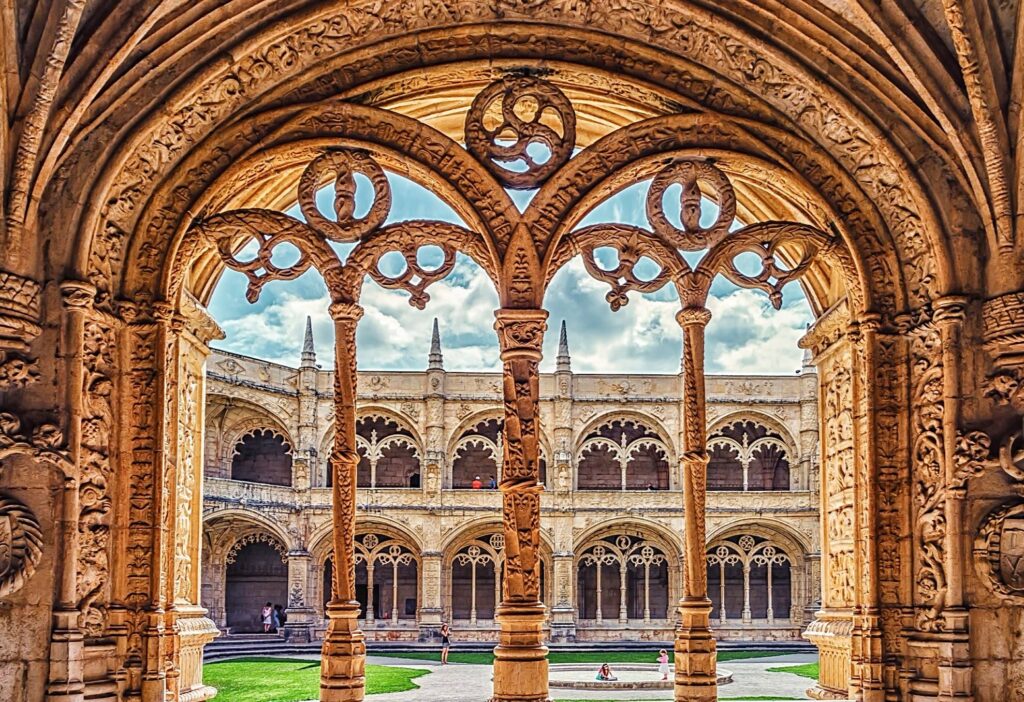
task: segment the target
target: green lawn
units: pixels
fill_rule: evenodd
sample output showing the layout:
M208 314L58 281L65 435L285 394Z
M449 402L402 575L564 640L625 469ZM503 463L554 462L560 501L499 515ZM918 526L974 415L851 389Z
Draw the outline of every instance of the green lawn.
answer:
M549 653L549 662L553 664L572 663L657 663L657 651L621 651L610 650L603 652L574 652L556 651ZM493 661L493 652L468 652L450 651L449 662L455 663L491 665ZM786 655L786 651L718 651L718 658L720 662L745 659ZM392 652L370 652L369 655L413 660L440 661L440 652L417 651L404 653Z
M252 657L204 664L204 683L218 688L217 702L294 702L319 698L320 661L267 657ZM413 680L429 671L390 666L366 665L366 693L371 694L406 691L419 687Z
M770 668L767 669L768 672L781 672L790 673L815 680L819 679L819 663L809 663L798 665Z

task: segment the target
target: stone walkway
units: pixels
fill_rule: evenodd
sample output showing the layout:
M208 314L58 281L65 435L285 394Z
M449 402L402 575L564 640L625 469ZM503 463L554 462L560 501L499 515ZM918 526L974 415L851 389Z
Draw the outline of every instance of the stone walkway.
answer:
M367 663L427 669L432 673L416 679L419 689L405 692L374 695L366 699L373 702L486 702L491 694L491 666L460 664L441 665L436 662L386 657L368 656ZM815 654L790 654L781 656L725 661L721 665L732 672L734 682L719 688L719 699L738 699L768 695L800 700L809 699L805 692L814 683L810 679L787 673L768 673L767 668L816 662L817 658ZM670 701L672 696L670 691L600 691L551 689L551 697L555 700L617 700ZM320 656L308 656L315 661Z

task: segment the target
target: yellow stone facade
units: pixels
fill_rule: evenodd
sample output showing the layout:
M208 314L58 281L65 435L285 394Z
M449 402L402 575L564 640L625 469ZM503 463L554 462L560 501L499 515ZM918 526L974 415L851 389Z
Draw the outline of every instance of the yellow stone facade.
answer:
M545 467L541 520L543 597L549 612L545 634L552 641L671 640L677 620L671 604L680 597L683 552L681 479L677 472L680 428L680 376L573 374L568 354L559 356L558 372L540 375L541 444ZM501 441L488 439L487 428L501 419L500 374L445 372L437 349L426 372L359 372L357 416L391 428L360 439L364 460L357 497L357 539L364 554L357 575L365 587L369 572L378 573L376 602L362 594L361 627L369 641L435 641L441 621L450 622L460 641L495 641L498 635L493 616L503 551L490 543L500 532L500 493L487 487L488 478L500 479ZM325 564L331 557L331 503L326 456L333 437L332 373L317 368L311 352L297 369L214 350L207 363L204 502L203 605L220 628L228 632L260 631L256 615L264 600L240 595L254 574L234 565L245 558L247 545L281 560L266 595L288 608L288 639L320 637L325 629ZM707 379L709 435L725 459L711 464L709 480L731 479L727 489L709 490L707 559L712 572L715 632L719 639L797 641L820 603L820 553L817 373L807 365L793 376L712 376ZM290 478L250 472L240 453L263 432L273 434L291 460ZM780 485L742 484L741 467L761 468L763 458L780 466ZM586 477L608 464L623 471L625 484L590 486ZM393 545L407 555L398 602L392 594ZM651 490L659 475L644 461L649 454L663 459L662 484ZM622 441L639 424L654 438ZM382 475L386 461L404 460L399 474ZM226 600L250 603L249 611L226 612ZM775 580L771 595L782 600L769 606L768 565ZM484 489L472 489L470 480L479 473ZM230 568L238 569L237 585L228 585ZM601 599L596 595L598 566L602 570ZM368 535L376 549L362 549ZM739 441L725 436L733 426Z

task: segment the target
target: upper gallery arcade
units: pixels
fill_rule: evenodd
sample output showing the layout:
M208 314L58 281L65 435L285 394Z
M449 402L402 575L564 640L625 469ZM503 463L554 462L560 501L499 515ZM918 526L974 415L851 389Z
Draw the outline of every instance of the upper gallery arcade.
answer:
M357 700L363 697L365 649L357 591L356 495L359 467L355 334L364 284L400 289L421 310L459 252L472 258L492 280L499 302L493 323L503 362L500 506L494 512L503 552L494 672L494 700L546 700L542 452L538 365L547 324L545 293L556 271L579 255L616 310L634 294L670 289L677 297L682 356L678 450L672 454L682 510L680 586L675 601L676 700L715 700L715 628L706 555L709 443L703 358L708 290L717 277L764 293L777 308L785 283L802 284L817 320L804 339L818 373L822 514L822 608L813 625L834 661L830 686L860 700L1023 700L1020 559L1024 321L1021 9L1017 0L927 0L876 4L851 0L736 0L730 3L412 0L408 2L32 0L0 7L4 62L0 134L3 233L0 237L0 550L0 697L22 701L203 699L200 651L215 629L199 604L205 365L209 342L220 333L203 309L225 267L245 273L253 303L266 285L316 269L332 297L335 432L330 447L332 594L326 608L321 700ZM448 204L462 222L392 221L387 172L410 178ZM649 181L644 225L580 222L616 192ZM428 244L444 251L440 267L419 266L416 252ZM377 263L397 250L408 266L392 276ZM357 182L373 190L369 210L356 211ZM302 253L286 265L273 255L285 243ZM326 186L334 207L318 209L314 194ZM594 253L604 247L619 254L610 269ZM532 194L521 210L508 191ZM302 219L283 213L297 201Z

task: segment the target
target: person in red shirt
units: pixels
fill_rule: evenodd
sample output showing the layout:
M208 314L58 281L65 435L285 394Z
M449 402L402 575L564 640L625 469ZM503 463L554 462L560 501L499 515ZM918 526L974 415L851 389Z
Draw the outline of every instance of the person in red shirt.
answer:
M471 484L472 489L477 490L482 488L482 484L480 476L475 476Z

